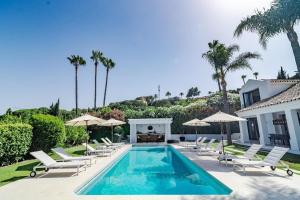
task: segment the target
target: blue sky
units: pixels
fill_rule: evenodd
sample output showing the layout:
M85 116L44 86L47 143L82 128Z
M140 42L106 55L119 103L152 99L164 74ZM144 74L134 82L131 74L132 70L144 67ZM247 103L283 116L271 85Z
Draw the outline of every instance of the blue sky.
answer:
M239 38L233 38L234 29L241 19L254 12L255 9L260 9L269 5L270 0L151 0L18 0L2 0L0 4L0 85L1 96L0 101L0 112L3 112L10 107L16 109L48 106L60 97L62 107L68 109L74 107L74 69L68 62L66 58L72 54L79 54L87 60L87 65L79 69L79 107L93 107L93 78L94 68L89 58L92 50L97 49L103 51L105 55L112 58L116 63L116 68L110 72L107 101L111 102L134 98L138 96L155 94L160 83L162 95L168 90L175 96L193 86L197 86L201 90L202 96L217 89L215 82L211 80L212 69L208 63L201 58L201 54L207 50L207 43L215 39L228 44L236 43L240 45L242 51L257 51L262 54L263 61L252 61L253 70L260 73L259 78L274 78L282 65L291 75L296 68L290 44L284 34L270 40L267 50L263 50L259 45L257 35L248 33ZM228 76L228 82L229 88L236 88L241 86L242 82L240 75L245 74L252 78L252 71L241 71ZM105 73L104 68L100 66L98 84L98 105L102 105Z

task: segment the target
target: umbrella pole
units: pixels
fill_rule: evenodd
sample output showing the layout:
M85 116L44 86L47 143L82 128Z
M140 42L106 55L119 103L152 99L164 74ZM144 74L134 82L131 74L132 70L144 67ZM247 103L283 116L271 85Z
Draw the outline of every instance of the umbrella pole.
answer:
M86 130L87 134L86 139L86 155L88 155L88 151L87 147L88 143L88 122L86 121L85 120L86 124Z
M197 127L196 129L196 147L197 145L198 138L197 135Z
M221 135L222 143L222 147L223 155L225 155L224 143L223 132L224 130L223 123L220 123L221 127Z
M113 141L113 126L111 126L111 133L112 143Z

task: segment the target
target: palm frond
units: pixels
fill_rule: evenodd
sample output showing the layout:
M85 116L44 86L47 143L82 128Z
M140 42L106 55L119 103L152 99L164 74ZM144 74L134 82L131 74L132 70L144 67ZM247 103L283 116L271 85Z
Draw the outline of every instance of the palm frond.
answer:
M241 54L232 61L226 68L225 74L226 73L230 71L234 71L242 69L248 69L252 70L251 66L249 62L250 59L261 59L261 58L260 54L256 53L246 52Z
M221 76L220 73L217 72L212 74L212 79L215 80L219 80Z

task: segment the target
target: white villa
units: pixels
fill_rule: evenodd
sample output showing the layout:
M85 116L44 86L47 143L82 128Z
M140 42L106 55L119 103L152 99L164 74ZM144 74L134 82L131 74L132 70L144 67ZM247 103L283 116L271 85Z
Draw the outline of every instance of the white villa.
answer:
M246 118L247 122L240 122L241 142L242 144L260 143L266 147L271 146L285 146L290 147L290 152L300 154L300 80L279 80L269 79L267 80L248 80L246 84L240 89L240 97L242 109L236 112L239 117Z

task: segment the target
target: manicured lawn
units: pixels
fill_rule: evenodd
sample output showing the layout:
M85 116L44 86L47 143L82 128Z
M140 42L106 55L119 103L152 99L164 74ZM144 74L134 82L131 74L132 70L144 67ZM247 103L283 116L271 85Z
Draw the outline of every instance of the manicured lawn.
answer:
M21 179L28 176L34 166L38 164L38 161L34 159L30 160L28 160L17 163L7 166L4 167L0 167L0 187L11 182ZM83 155L85 151L84 147L80 145L81 146L77 146L64 149L69 153L75 156L82 155ZM49 153L50 156L55 159L59 159L59 157L53 153Z
M298 155L287 153L283 158L282 160L287 164L288 164L290 168L299 171L294 173L300 174L300 155ZM241 145L236 145L237 144L233 145L227 146L225 148L225 151L230 153L234 155L239 155L244 154L242 153L246 151L246 149L245 147ZM259 157L263 159L267 154L267 152L260 152L258 153Z

